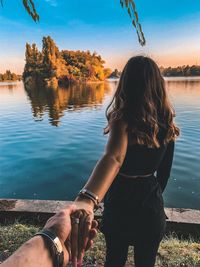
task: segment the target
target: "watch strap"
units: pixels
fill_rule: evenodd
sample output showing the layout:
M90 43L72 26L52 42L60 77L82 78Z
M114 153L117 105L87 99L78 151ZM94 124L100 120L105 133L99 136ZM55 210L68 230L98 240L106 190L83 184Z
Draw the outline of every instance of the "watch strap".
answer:
M57 267L61 267L63 266L64 256L62 245L59 238L55 235L55 233L49 230L45 229L43 229L34 235L34 236L38 236L38 235L42 236L45 241L45 243L47 247L49 250L54 262L54 266Z

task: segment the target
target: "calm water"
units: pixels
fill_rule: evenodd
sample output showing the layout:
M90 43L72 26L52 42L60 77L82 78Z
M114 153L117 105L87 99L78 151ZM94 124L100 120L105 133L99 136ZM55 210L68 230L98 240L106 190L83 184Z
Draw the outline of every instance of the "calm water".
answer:
M91 172L94 165L102 153L107 139L103 134L103 128L106 123L104 112L116 87L116 82L88 85L56 90L33 90L25 92L22 82L9 84L0 82L0 198L18 198L55 199L72 200L84 184ZM182 131L181 137L177 142L173 168L168 186L165 195L165 202L167 207L184 207L200 209L200 79L167 79L167 87L177 113L176 120Z

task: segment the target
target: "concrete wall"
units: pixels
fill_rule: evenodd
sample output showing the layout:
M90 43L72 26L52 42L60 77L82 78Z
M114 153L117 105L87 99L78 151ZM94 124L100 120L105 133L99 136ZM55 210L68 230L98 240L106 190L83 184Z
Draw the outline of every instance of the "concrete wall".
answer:
M13 221L17 219L20 219L38 224L43 224L50 217L57 212L63 209L73 202L66 201L61 201L39 200L24 200L4 199L0 199L0 223L6 223L6 221ZM187 209L173 208L165 208L165 211L168 218L167 221L167 232L174 232L179 235L186 236L190 235L196 238L200 238L200 211L198 210ZM98 211L95 215L97 219L101 219L101 211Z

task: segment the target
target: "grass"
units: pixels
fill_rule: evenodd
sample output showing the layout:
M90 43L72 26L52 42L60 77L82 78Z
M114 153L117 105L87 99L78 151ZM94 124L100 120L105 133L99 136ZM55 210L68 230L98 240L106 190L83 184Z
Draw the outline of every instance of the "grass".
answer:
M200 267L200 242L195 241L191 239L185 240L179 239L174 235L166 237L162 242L158 254L157 258L156 267ZM23 243L39 230L39 227L17 223L5 226L0 226L0 261L4 260L10 255ZM105 243L103 235L99 233L95 241L93 248L86 254L85 258L85 262L91 266L103 266L104 261L105 257ZM133 248L130 248L128 257L127 266L134 266L133 261Z

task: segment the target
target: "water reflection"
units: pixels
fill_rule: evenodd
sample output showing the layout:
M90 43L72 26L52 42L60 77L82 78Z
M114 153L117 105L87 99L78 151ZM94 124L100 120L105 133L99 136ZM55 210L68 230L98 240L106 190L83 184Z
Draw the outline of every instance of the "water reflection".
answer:
M25 92L22 82L13 83L13 90L9 88L10 83L0 83L0 174L0 197L13 198L29 198L70 200L74 198L89 176L94 165L101 155L107 139L102 133L106 123L105 114L105 109L110 101L118 81L112 81L107 84L92 84L65 89L51 90L44 90L44 88L32 89ZM177 125L181 128L181 135L176 144L174 161L171 176L164 196L167 207L193 208L200 209L200 169L199 165L200 151L200 78L190 79L175 79L167 78L167 88L175 108ZM36 120L44 120L40 123L34 123L30 109L30 103ZM59 120L62 127L52 127L52 124L57 126ZM66 117L61 119L62 114Z
M166 80L166 85L169 90L177 90L175 91L183 90L194 89L194 90L198 89L199 91L200 84L200 80L196 80L192 79L194 80Z
M88 84L81 84L71 85L70 87L66 88L51 89L38 87L26 88L25 89L31 103L33 115L37 120L42 120L45 113L48 113L50 123L54 126L58 126L60 122L60 118L64 115L65 110L72 111L88 107L92 108L96 108L100 105L102 105L105 95L110 93L111 88L109 83L92 83Z
M187 79L189 80L177 80L179 81L173 80L167 80L166 82L166 86L168 90L171 100L172 98L173 103L180 106L184 108L186 108L187 105L191 107L192 106L199 106L200 102L200 81L198 80L193 79L191 80Z
M2 93L3 89L6 95L8 90L9 93L14 93L12 92L16 89L18 89L18 82L0 82L0 89Z

